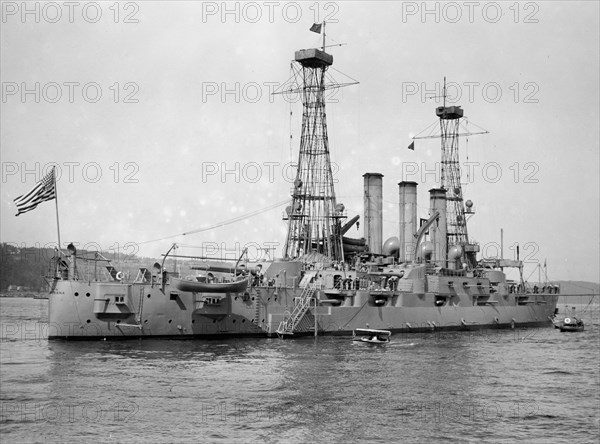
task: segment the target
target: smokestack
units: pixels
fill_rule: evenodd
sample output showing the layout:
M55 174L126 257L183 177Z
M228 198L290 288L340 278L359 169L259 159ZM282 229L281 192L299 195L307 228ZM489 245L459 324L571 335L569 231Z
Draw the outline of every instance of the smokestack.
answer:
M416 245L416 240L414 236L417 230L417 182L404 181L399 183L399 234L400 246L399 261L404 262L413 259Z
M430 196L430 215L433 215L437 211L440 215L438 221L433 223L429 230L430 234L430 239L434 246L434 254L433 261L438 265L446 268L447 254L447 244L446 211L446 189L433 189L429 190Z
M382 250L382 181L383 175L379 173L364 173L364 231L367 244L371 253L381 254Z

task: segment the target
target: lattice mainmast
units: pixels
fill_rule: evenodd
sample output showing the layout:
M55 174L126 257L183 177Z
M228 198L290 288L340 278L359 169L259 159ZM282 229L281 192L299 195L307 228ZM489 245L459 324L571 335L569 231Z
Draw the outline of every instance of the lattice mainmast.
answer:
M328 142L325 103L325 74L328 68L333 62L333 57L324 51L317 49L300 50L295 53L295 81L301 86L298 90L302 95L303 110L302 125L297 173L292 192L292 205L287 209L288 231L284 254L288 258L297 258L315 252L325 255L336 261L343 261L342 238L340 230L340 219L344 217L343 206L336 203Z
M441 187L446 190L447 244L449 249L452 245L459 245L463 246L469 243L461 183L461 176L459 158L459 132L460 120L463 116L463 111L460 106L446 106L445 102L446 94L446 87L444 82L444 106L436 108L436 114L440 120L442 158L441 163Z
M474 267L476 263L476 254L479 250L479 244L469 242L466 216L474 215L473 204L470 200L464 201L461 180L461 175L459 159L459 137L489 133L482 128L475 132L466 131L460 132L463 109L459 106L446 106L447 87L445 77L442 97L444 101L442 106L436 108L436 114L439 119L440 135L416 135L413 140L420 139L441 138L441 188L446 189L446 251L441 254L446 255L455 247L452 259L457 258L456 252L466 261L468 267Z

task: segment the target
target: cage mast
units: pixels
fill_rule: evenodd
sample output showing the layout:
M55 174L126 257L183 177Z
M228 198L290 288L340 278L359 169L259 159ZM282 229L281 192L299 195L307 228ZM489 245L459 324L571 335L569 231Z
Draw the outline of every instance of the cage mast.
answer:
M443 106L436 108L436 114L439 118L441 135L441 187L446 190L447 246L469 244L461 182L461 174L459 160L459 146L460 120L463 116L463 109L459 106L446 106L446 81L444 77L443 96Z
M319 253L327 256L336 261L343 261L342 239L340 221L344 216L343 205L337 204L335 194L328 141L325 100L326 81L324 75L333 62L333 57L321 49L308 49L295 52L295 79L298 84L303 106L302 124L297 172L291 192L292 200L291 206L287 208L288 229L284 257L295 259L311 253Z
M474 132L465 131L461 132L461 122L464 112L460 106L446 106L447 93L446 84L445 76L442 93L443 105L436 108L436 115L439 119L440 134L436 135L415 136L413 139L441 138L441 176L440 185L446 192L446 247L445 256L454 246L470 268L476 265L476 254L479 250L479 245L469 241L467 226L467 216L474 214L473 205L470 200L464 201L461 180L461 174L459 158L459 138L465 136L487 134L486 130Z
M287 208L284 218L288 223L287 235L283 253L286 259L302 259L315 252L338 262L344 261L341 221L346 218L344 205L336 201L327 130L326 107L326 90L359 83L355 81L348 83L337 83L326 73L333 63L333 57L325 51L325 22L322 23L323 45L321 49L312 48L296 51L292 69L293 73L291 84L296 86L277 93L297 92L301 96L303 108L299 155L296 175L291 192L292 202ZM315 32L321 32L321 24L316 24L310 29Z

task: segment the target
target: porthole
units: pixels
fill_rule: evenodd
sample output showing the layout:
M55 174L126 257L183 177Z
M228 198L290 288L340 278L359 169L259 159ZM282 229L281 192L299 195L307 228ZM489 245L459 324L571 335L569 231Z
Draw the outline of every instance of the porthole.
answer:
M90 319L87 319L86 322L87 323L89 324L91 321Z
M89 297L90 295L90 293L86 293L86 297Z
M76 297L80 295L78 294L80 293L76 292L74 294Z
M151 294L147 294L147 298L150 298L151 296Z
M172 320L169 320L168 323L171 324L172 322Z

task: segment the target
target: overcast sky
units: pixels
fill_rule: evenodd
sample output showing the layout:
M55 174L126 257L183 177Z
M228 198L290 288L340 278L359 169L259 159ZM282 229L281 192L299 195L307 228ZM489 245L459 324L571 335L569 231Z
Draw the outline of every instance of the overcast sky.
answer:
M549 278L599 281L599 2L455 2L449 3L393 2L311 3L277 2L233 3L156 2L49 4L2 2L1 61L2 90L1 127L2 173L1 240L27 246L56 242L55 202L42 203L36 210L17 217L13 199L31 188L53 164L59 165L58 196L62 243L75 242L156 257L174 243L202 248L181 247L180 254L214 253L215 243L235 252L246 246L276 245L275 255L280 257L287 227L280 219L286 204L231 225L184 236L172 237L270 207L289 198L299 143L301 108L299 101L269 94L288 79L295 50L319 45L321 36L308 31L313 22L326 21L327 44L345 44L327 49L335 57L331 73L340 83L354 78L361 83L328 95L327 121L338 200L344 203L350 216L361 214L361 228L348 234L362 238L363 173L384 173L384 239L398 234L398 181L411 179L419 183L419 212L427 218L428 190L436 185L436 164L440 158L440 139L416 140L414 152L407 149L411 139L436 121L435 108L440 102L425 96L440 94L444 75L448 80L450 101L463 107L472 131L481 126L490 133L461 140L464 195L473 201L476 214L470 219L469 234L489 257L498 254L500 228L504 228L505 257L514 258L514 244L520 243L526 277L547 260Z

